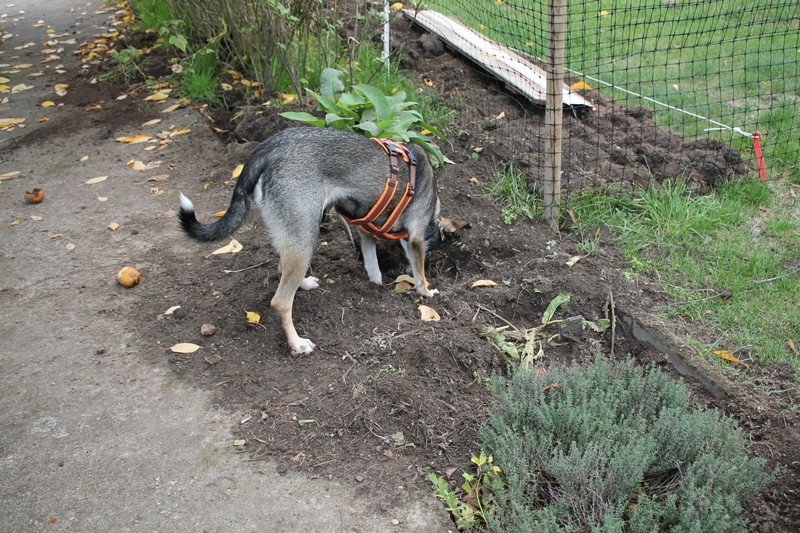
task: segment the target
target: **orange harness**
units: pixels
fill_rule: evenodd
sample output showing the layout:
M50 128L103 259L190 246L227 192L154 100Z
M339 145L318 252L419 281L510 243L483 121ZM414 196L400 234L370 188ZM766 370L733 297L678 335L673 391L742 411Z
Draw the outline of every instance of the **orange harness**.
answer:
M405 145L391 140L372 138L372 140L379 144L389 156L391 173L387 179L382 193L374 205L364 217L353 219L343 216L348 222L357 226L365 233L377 239L386 239L393 240L402 239L408 236L407 231L389 232L393 227L412 199L415 192L416 168L416 160ZM398 157L409 165L409 181L402 192L396 205L384 223L379 228L374 222L383 215L398 190Z

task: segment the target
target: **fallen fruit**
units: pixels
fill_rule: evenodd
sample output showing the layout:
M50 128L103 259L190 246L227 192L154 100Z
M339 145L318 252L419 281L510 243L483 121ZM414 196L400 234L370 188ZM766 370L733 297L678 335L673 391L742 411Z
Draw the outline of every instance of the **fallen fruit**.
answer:
M117 280L119 284L127 288L130 288L138 284L141 280L141 276L139 272L133 267L128 266L123 268L118 272L117 276Z
M25 198L28 203L34 204L41 203L44 199L44 190L39 188L34 188L33 191L25 191Z

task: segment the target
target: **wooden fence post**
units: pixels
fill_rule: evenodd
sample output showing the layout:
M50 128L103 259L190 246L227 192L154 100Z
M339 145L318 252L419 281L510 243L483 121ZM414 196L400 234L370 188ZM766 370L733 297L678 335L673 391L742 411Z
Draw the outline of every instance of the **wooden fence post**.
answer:
M545 163L543 187L544 213L546 219L550 224L552 228L557 230L560 215L561 187L562 128L563 94L564 53L566 26L566 8L567 0L549 0L549 53L547 70L545 126Z

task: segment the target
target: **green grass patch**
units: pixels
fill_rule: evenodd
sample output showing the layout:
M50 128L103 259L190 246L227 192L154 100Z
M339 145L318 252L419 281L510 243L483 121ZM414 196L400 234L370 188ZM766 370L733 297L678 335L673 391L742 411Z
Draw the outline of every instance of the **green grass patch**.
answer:
M710 195L694 195L680 182L616 197L586 192L570 198L569 205L581 225L589 226L605 225L613 230L634 274L646 274L660 281L665 292L676 300L676 306L661 311L666 314L677 314L710 324L721 335L717 345L706 347L706 352L722 347L736 353L751 353L759 361L788 361L800 372L800 361L788 343L800 339L800 294L800 201L789 193L790 186L784 182L770 186L754 180L743 180L730 183Z

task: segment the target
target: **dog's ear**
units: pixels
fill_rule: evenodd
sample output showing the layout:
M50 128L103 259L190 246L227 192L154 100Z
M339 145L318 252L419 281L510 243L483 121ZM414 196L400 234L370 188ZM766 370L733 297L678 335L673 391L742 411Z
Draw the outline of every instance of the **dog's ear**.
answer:
M461 229L469 229L470 225L468 222L443 216L440 220L441 227L446 233L451 234Z

